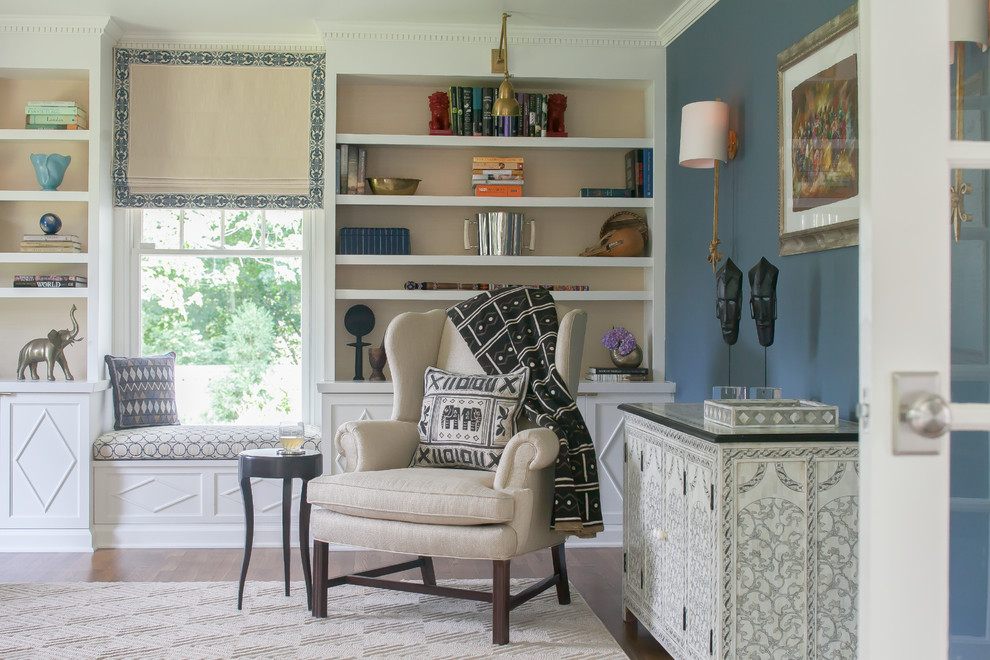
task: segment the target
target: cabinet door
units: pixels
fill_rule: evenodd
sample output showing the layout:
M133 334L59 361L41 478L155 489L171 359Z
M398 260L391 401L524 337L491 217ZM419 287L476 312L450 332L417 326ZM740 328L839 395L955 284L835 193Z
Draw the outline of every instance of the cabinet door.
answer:
M717 552L714 463L712 458L690 453L686 454L685 467L687 480L686 509L687 538L686 567L686 615L685 648L688 658L697 659L711 658L715 650L714 632L718 605L717 574Z
M688 547L685 501L686 497L685 482L685 454L682 446L663 440L660 468L660 483L657 491L662 501L662 519L663 541L657 546L659 550L659 579L657 587L662 605L661 624L664 632L682 647L686 620L686 595L687 585L686 558Z
M647 613L642 610L646 603L644 599L643 566L645 540L644 536L647 523L645 519L644 491L642 485L644 474L642 470L643 452L643 439L634 431L626 434L624 452L625 457L624 478L625 487L623 541L624 552L623 599L627 607L630 602L639 606L635 613L642 618Z
M88 439L82 437L89 427L88 399L84 396L55 397L46 395L17 394L0 398L3 411L3 425L0 431L4 479L9 488L5 488L1 524L8 527L24 528L53 527L89 527Z
M732 657L801 658L810 657L809 636L808 587L808 459L801 454L806 450L793 448L761 449L739 449L725 450L734 457L730 463L735 530L730 552L733 568L729 577L734 600L735 631L731 638Z

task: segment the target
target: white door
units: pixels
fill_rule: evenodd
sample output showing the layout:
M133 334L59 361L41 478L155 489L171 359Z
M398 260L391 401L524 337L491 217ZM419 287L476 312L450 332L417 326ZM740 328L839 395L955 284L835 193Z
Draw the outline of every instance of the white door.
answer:
M908 399L928 391L950 401L950 384L955 374L950 355L950 339L974 339L986 351L987 235L985 188L990 164L990 143L950 141L948 0L905 3L901 0L863 0L860 4L861 77L860 372L862 476L861 480L859 657L864 659L913 658L932 660L949 657L950 483L950 435L914 441L898 419L899 407L894 390L906 391ZM966 168L968 177L982 183L979 193L966 201L975 219L963 232L982 244L967 251L953 247L949 216L952 167ZM984 404L951 404L953 430L990 430L990 406ZM964 281L984 296L956 296L956 301L978 307L953 309L953 279L957 290ZM986 433L952 435L951 447L955 452L963 442L986 442ZM973 106L981 140L986 140L986 102ZM970 584L981 590L986 605L986 556L981 575L971 575ZM983 87L975 98L987 99L986 55L974 67L982 70ZM960 335L961 321L969 315L981 324ZM981 655L965 655L953 648L952 658L989 657L985 646ZM964 259L974 249L983 251L980 259ZM933 377L913 377L911 373L931 373ZM926 412L941 412L934 403Z

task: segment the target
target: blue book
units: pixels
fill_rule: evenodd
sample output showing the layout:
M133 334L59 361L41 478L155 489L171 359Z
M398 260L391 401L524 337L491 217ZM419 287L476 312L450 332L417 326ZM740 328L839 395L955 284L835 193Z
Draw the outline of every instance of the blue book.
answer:
M483 109L483 95L481 87L472 87L472 119L473 121L472 132L474 136L482 136Z
M644 153L643 175L644 191L644 197L649 198L653 198L653 149L651 148L643 149Z

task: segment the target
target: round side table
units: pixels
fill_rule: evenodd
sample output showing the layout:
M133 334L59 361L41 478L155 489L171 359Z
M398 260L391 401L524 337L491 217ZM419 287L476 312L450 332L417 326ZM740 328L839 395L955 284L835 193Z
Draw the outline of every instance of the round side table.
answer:
M245 450L238 455L238 478L243 498L246 528L245 547L238 589L237 609L241 610L244 586L253 544L254 518L253 498L251 483L251 478L275 478L283 480L282 506L282 542L285 589L285 595L289 597L290 553L290 531L292 479L299 478L302 482L298 521L301 559L307 594L307 609L311 606L311 580L309 550L309 526L311 505L307 502L307 482L323 473L323 457L321 452L308 450L301 454L279 454L277 448Z

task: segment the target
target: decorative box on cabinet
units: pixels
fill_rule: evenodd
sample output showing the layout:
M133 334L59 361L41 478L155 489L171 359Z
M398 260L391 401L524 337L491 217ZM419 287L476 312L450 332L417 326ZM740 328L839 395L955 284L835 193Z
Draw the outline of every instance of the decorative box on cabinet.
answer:
M858 452L856 424L841 421L837 430L789 432L750 430L734 432L703 420L701 404L622 404L625 415L625 503L623 600L626 616L638 619L677 660L756 658L855 658L857 641L858 509Z
M27 551L93 551L90 529L90 481L89 460L91 439L99 422L98 399L93 392L106 390L106 383L59 383L57 391L52 384L21 383L2 383L5 392L0 396L0 452L4 486L0 491L0 550Z

